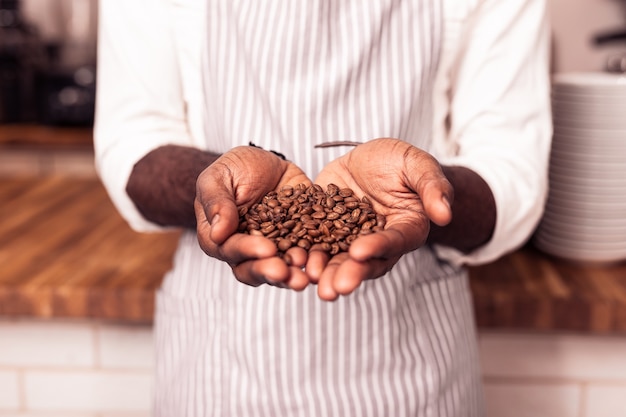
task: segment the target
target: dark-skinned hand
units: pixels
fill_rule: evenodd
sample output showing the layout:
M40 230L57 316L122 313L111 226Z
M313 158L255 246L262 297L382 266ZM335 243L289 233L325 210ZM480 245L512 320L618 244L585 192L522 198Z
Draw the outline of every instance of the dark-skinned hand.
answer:
M292 261L290 265L277 256L277 249L274 243L265 237L236 233L239 223L238 207L245 206L249 207L261 200L264 195L273 190L277 190L286 185L294 186L299 183L312 184L304 172L295 165L278 157L272 153L255 147L243 146L234 148L220 157L200 174L197 180L196 197L194 204L197 221L197 233L200 246L208 255L227 262L231 267L237 279L245 284L256 286L266 283L295 290L303 290L311 280L302 269L307 259L307 253L301 248L293 248L289 251Z
M452 213L450 207L453 197L453 188L444 175L438 162L429 154L401 140L382 138L359 145L348 153L326 165L314 182L325 188L330 183L351 188L358 197L366 196L370 200L375 211L386 216L386 225L383 231L359 237L351 245L348 252L343 252L331 257L325 252L316 250L310 253L306 265L307 276L318 285L318 294L321 299L331 300L354 291L363 281L380 277L390 270L402 255L418 248L424 244L429 233L430 221L442 227L451 221Z

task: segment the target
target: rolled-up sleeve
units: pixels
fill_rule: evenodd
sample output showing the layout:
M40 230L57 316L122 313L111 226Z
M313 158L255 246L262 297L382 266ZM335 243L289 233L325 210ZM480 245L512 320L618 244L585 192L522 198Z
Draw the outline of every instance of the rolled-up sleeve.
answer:
M139 231L160 230L158 226L144 219L128 196L125 190L128 179L134 164L151 150L165 144L190 145L191 141L185 117L185 107L176 55L174 40L169 25L167 5L164 1L123 0L125 1L99 1L99 23L96 119L94 131L94 141L97 171L115 206L132 228Z
M469 254L463 254L450 248L436 247L439 255L456 263L473 264L489 262L521 246L530 236L541 217L548 189L548 166L552 132L550 106L549 47L550 39L545 0L484 0L469 18L460 37L463 41L459 45L458 54L450 75L450 98L448 138L454 149L451 155L440 158L443 164L465 166L479 174L491 188L496 202L497 216L495 231L491 241Z

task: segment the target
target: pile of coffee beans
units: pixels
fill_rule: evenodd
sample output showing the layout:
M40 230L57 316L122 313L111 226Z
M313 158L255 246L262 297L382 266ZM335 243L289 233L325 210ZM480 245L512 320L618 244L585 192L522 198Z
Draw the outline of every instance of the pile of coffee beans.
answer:
M313 248L326 251L332 255L348 250L351 243L359 236L383 230L385 223L385 216L375 213L369 200L365 197L360 199L354 196L353 189L341 188L334 184L328 184L326 191L318 184L309 185L299 184L295 186L286 186L277 191L272 191L263 197L262 201L249 207L241 207L239 213L240 217L239 232L262 236L274 241L282 257L290 247L297 246L309 251Z

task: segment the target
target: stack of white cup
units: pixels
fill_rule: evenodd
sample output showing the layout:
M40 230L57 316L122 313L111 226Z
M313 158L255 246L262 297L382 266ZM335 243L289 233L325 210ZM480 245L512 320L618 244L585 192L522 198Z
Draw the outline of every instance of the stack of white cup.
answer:
M550 167L550 190L545 213L533 238L534 245L543 251L559 257L580 261L601 262L614 262L626 259L626 75L605 73L572 73L555 75L553 82L552 99L554 130Z

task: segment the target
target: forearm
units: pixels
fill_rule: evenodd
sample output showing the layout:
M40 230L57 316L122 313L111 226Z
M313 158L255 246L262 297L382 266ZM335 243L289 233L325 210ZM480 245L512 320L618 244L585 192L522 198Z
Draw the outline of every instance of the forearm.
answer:
M445 245L467 253L488 242L492 236L495 228L496 218L496 207L493 195L488 185L478 174L468 168L453 166L443 166L444 173L454 188L454 200L452 204L452 221L446 226L440 227L432 223L427 243Z
M217 155L194 148L175 145L166 145L153 150L136 163L129 178L126 188L127 193L141 214L148 220L160 225L192 228L196 228L196 219L193 206L196 194L196 180L199 174L216 159Z

